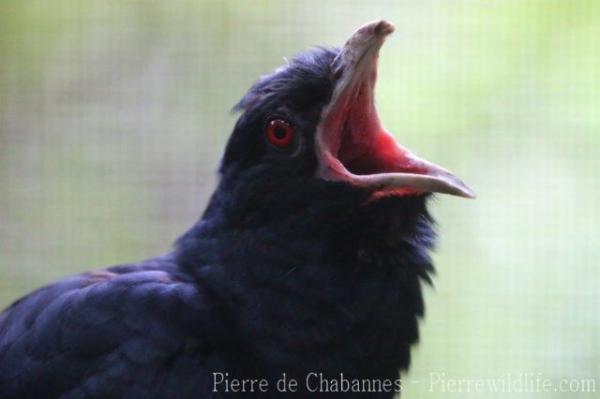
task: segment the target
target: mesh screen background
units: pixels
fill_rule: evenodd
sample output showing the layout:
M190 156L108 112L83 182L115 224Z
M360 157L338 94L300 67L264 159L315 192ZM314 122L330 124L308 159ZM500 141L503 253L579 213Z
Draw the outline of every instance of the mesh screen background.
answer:
M600 276L599 259L600 79L600 2L596 1L326 1L177 1L117 1L90 2L56 1L3 1L0 5L0 307L34 288L71 273L146 258L169 250L172 241L198 218L214 185L218 159L236 117L228 111L255 79L311 45L339 45L360 24L383 16L398 27L382 50L377 98L381 119L402 143L424 157L452 169L475 189L479 197L472 202L443 195L432 204L441 237L435 256L438 271L434 289L426 289L427 315L422 325L421 344L413 350L413 365L405 380L405 397L590 398L598 395L556 386L562 380L583 385L593 379L596 392L600 390ZM554 384L549 392L531 389L467 391L434 381L469 379L513 380L524 376L548 378Z

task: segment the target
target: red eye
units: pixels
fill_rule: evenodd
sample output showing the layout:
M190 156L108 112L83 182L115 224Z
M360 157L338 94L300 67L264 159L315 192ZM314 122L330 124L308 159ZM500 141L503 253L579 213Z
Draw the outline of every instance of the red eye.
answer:
M288 147L291 143L293 138L293 129L291 125L287 122L281 119L274 119L268 122L266 134L268 139L271 144L278 148L284 148Z

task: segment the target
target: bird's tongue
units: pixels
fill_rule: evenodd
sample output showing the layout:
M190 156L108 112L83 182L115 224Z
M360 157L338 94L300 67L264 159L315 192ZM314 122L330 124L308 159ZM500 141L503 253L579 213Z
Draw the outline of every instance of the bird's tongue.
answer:
M324 110L317 132L317 151L320 161L319 176L326 179L346 181L356 186L367 188L379 193L410 194L424 192L442 192L467 197L474 197L473 193L466 185L450 172L415 155L400 145L390 133L382 126L374 104L374 89L377 76L377 63L379 50L387 35L393 32L393 26L385 21L378 21L364 26L352 35L333 62L332 67L333 78L336 80L331 102Z

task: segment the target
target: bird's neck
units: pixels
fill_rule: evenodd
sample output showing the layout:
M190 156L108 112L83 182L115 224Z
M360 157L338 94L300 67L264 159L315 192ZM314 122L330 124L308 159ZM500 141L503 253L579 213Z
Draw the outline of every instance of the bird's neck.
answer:
M429 279L428 274L432 269L428 251L433 243L433 233L423 198L398 202L390 201L350 212L327 217L318 209L302 212L278 223L237 228L230 224L224 228L218 218L204 218L179 241L178 258L183 267L195 275L202 288L210 291L241 340L247 353L270 373L286 372L300 375L312 371L360 376L380 376L408 367L410 346L418 339L417 319L424 313L420 281Z

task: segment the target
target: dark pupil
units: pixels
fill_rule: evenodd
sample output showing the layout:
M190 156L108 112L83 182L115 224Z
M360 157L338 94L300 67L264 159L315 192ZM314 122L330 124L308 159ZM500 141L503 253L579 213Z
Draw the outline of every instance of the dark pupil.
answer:
M287 135L287 131L285 128L281 127L277 127L274 132L275 137L278 139L284 139Z

